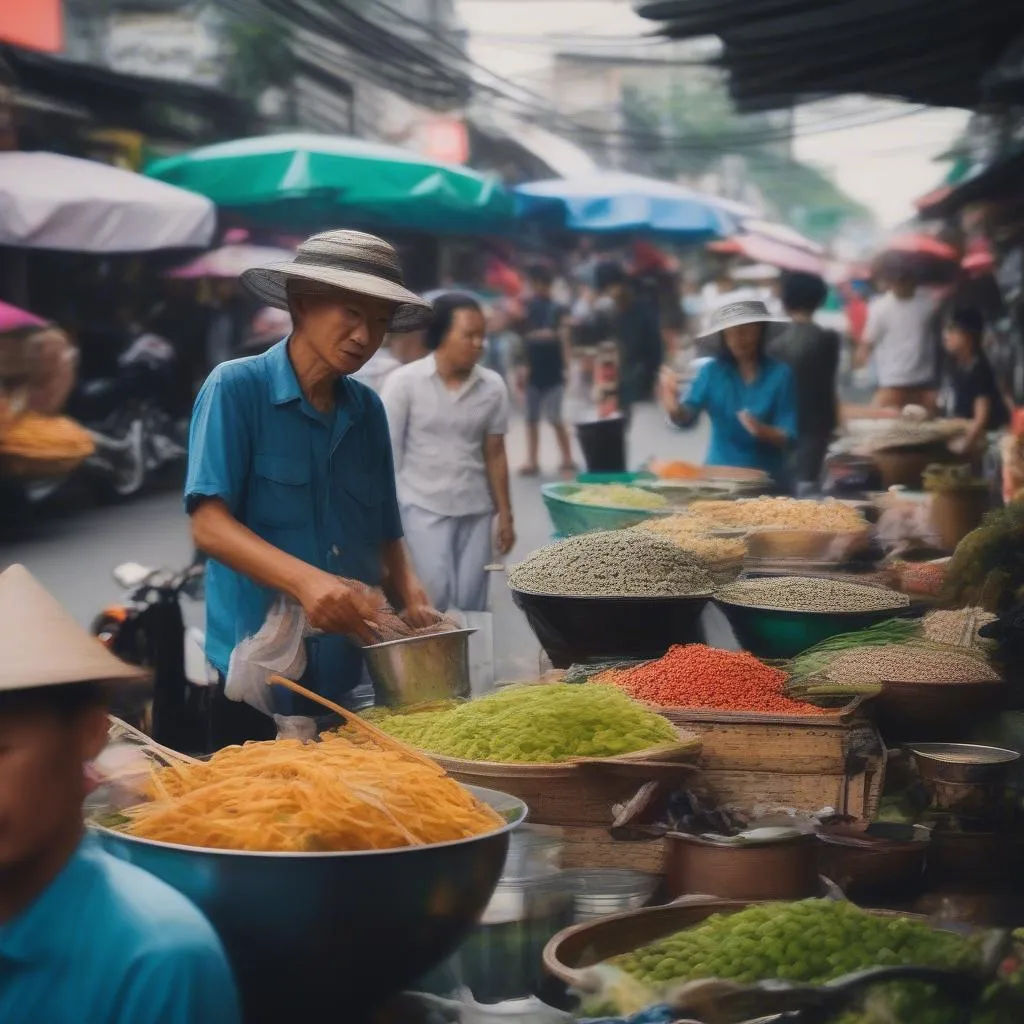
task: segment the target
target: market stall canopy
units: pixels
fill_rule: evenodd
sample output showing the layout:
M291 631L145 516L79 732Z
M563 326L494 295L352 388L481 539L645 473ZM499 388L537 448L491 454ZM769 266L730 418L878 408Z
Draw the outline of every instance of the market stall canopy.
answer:
M286 262L294 256L291 250L273 247L248 244L229 244L203 254L186 264L170 271L166 276L176 279L190 279L211 278L236 279L245 271L253 267L275 263Z
M741 256L755 263L766 264L783 270L816 274L825 277L828 269L823 247L787 226L754 218L743 219L741 231L727 239L709 243L707 248L713 252Z
M341 226L418 231L439 235L497 233L511 225L514 202L498 180L465 167L435 162L409 150L345 136L294 133L242 139L206 147L157 162L145 170L152 177L201 194L218 205L259 222L312 230Z
M998 84L985 79L1024 30L1024 7L1001 0L737 0L656 0L640 4L639 14L664 23L663 33L671 38L686 39L712 35L720 37L723 48L718 63L730 73L730 92L742 110L782 108L806 98L858 93L895 97L926 105L974 108L981 104Z
M256 130L258 119L252 105L221 90L187 81L178 81L163 77L128 74L95 65L68 60L64 56L36 52L0 43L0 58L12 72L15 104L36 108L62 110L95 125L139 132L152 144L156 140L187 145L198 145Z
M696 240L733 234L737 227L736 217L713 197L677 184L625 173L601 172L595 174L563 179L554 179L523 184L515 188L518 214L526 218L535 217L575 231L600 233L647 232Z
M989 163L973 167L952 186L941 193L927 196L919 207L922 216L929 218L946 218L954 216L970 203L981 201L1019 200L1024 194L1024 144L1013 145Z
M98 254L127 253L206 246L210 241L216 228L216 212L212 203L200 196L109 165L47 152L0 152L0 244L26 248L64 250Z

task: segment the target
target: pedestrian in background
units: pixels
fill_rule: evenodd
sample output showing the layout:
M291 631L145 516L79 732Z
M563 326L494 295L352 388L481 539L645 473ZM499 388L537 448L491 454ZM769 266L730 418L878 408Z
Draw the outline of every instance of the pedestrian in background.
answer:
M508 429L509 401L507 386L498 374L479 365L485 341L485 319L478 301L470 295L452 293L437 297L425 340L430 355L392 372L385 384L382 396L388 417L395 460L402 519L413 562L434 606L440 610L485 611L487 606L487 567L495 547L501 556L510 552L515 540L504 436Z
M837 385L840 350L839 334L815 324L814 315L824 302L828 292L827 284L819 275L805 273L788 273L782 278L781 291L782 305L790 323L772 335L767 345L768 355L791 367L795 383L797 412L797 437L792 456L792 477L797 490L802 493L810 492L819 486L826 453L839 423Z
M527 447L526 461L519 471L521 475L532 476L539 473L540 422L547 419L554 432L560 455L560 473L573 473L577 470L572 457L570 438L562 417L565 384L571 363L569 308L556 302L552 295L554 276L548 267L537 264L526 270L531 293L525 304L523 316L518 325L522 340L522 363L517 371L517 386L525 396Z
M986 434L1007 427L1010 419L1007 404L999 390L992 368L983 350L984 320L981 311L973 307L956 307L951 312L944 326L943 343L951 363L948 374L948 392L945 411L950 416L968 421L969 425L963 437L958 439L957 446L963 454L980 455L984 447Z
M792 371L784 364L766 355L768 326L776 322L762 301L739 301L719 308L710 324L709 336L713 336L718 354L704 365L686 393L681 393L681 377L669 367L662 368L659 390L662 404L675 426L691 428L705 411L710 421L711 435L705 464L760 469L771 476L782 493L789 490L788 456L797 436L797 405Z
M616 261L605 261L596 266L595 281L598 298L595 304L595 315L605 320L607 331L604 336L615 341L619 352L619 405L627 413L631 404L651 399L661 362L663 347L657 312L650 304L639 299L624 267Z
M863 338L857 350L856 368L864 366L870 356L874 358L878 382L874 403L878 407L900 409L909 404L918 404L934 414L937 397L937 363L938 351L934 331L943 296L936 291L919 287L910 271L903 270L892 276L890 290L870 302Z

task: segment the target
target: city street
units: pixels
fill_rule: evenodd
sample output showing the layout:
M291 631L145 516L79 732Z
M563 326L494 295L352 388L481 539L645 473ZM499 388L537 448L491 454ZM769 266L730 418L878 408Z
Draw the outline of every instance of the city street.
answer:
M0 544L0 566L21 561L83 624L88 624L98 611L121 594L110 572L120 562L134 561L151 566L178 568L188 563L192 549L179 489L170 487L118 506L99 506L40 518L27 539ZM520 612L514 607L500 573L494 575L492 591L496 672L498 679L522 678L538 671L539 646ZM540 482L535 478L520 478L514 472L523 460L524 434L522 421L516 420L508 439L514 509L518 541L508 563L512 563L549 541L552 528L540 494ZM702 428L686 434L672 430L655 407L647 406L636 410L629 440L629 465L638 465L655 455L701 460L706 442ZM556 462L553 437L545 430L541 453L548 480ZM186 613L189 624L202 625L202 608L192 607Z

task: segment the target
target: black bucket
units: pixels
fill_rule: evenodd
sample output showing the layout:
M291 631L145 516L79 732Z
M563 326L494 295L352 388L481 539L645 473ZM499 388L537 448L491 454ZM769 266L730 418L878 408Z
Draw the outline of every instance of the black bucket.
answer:
M591 473L626 473L626 418L620 414L605 418L576 424L576 432L582 450L587 471Z

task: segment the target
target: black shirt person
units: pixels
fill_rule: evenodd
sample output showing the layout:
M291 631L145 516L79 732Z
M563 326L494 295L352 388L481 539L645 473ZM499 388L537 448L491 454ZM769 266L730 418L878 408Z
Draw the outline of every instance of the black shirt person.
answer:
M599 297L598 304L602 307L607 306L607 326L609 335L618 344L620 363L619 399L624 410L636 402L651 399L662 359L663 347L657 311L650 303L638 297L625 268L615 261L603 261L595 269L595 282Z
M1006 404L997 386L994 374L982 347L984 320L980 311L972 307L959 307L952 310L946 322L943 333L944 349L950 358L949 376L950 396L947 411L953 417L969 421L969 426L961 442L962 451L969 452L977 450L987 432L999 430L1010 421Z
M838 425L837 377L840 341L836 332L820 327L812 319L826 298L827 286L822 278L814 274L793 272L785 275L782 282L782 304L791 322L772 335L767 346L768 354L789 366L794 374L797 406L798 437L793 454L793 477L798 487L811 488L819 483L828 446Z
M526 395L527 459L520 471L521 475L535 476L539 471L539 427L541 419L546 419L552 426L560 452L560 472L571 472L575 470L572 457L570 439L562 418L564 387L571 360L569 336L570 309L557 303L552 296L553 274L547 266L537 264L528 268L527 275L531 290L518 328L522 336L524 365L519 383Z

